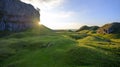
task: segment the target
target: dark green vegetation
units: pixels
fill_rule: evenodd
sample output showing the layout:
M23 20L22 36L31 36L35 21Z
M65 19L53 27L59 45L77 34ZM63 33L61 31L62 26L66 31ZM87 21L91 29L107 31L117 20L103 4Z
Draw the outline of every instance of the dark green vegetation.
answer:
M77 32L84 30L96 30L100 27L96 26L85 26L87 25L83 26L79 29L78 28Z
M97 31L87 30L85 30L78 32L55 32L49 29L44 26L40 26L39 28L37 27L32 30L32 31L30 30L25 32L10 34L8 36L0 38L0 67L120 67L120 39L119 34L105 34L107 35L98 34L94 33Z

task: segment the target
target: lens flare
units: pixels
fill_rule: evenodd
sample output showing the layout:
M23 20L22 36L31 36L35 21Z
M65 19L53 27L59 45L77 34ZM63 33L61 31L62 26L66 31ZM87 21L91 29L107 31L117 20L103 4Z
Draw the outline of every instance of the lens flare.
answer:
M43 23L39 22L37 23L40 25Z

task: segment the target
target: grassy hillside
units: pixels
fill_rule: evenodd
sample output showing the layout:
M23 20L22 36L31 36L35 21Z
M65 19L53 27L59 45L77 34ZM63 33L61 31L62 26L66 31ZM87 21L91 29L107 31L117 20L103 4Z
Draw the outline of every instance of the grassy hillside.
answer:
M58 33L52 31L44 26L40 26L39 29L35 28L31 31L31 30L24 32L12 34L5 37L0 38L0 67L120 67L120 44L120 39L118 38L114 38L116 35L115 34L107 35L94 34L81 32L82 33L70 32L62 32L62 31ZM110 35L111 37L109 37ZM114 37L112 37L113 35Z
M85 30L92 30L90 31L95 30L96 30L100 27L96 26L90 26L84 25L86 26L79 27L81 28L77 30L77 32Z

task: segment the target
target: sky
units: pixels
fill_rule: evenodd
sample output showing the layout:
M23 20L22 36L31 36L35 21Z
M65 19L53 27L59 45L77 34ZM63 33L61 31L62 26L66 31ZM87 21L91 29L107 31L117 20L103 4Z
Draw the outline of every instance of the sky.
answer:
M120 22L120 0L20 0L26 3L32 4L35 8L40 8L41 11L40 12L41 16L40 17L41 20L40 23L43 24L48 27L52 29L77 29L84 25L92 26L94 25L101 26L107 23L116 22Z

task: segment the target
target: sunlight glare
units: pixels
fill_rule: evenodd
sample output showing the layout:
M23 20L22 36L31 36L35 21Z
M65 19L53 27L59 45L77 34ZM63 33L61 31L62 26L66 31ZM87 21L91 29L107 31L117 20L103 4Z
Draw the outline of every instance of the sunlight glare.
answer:
M40 25L43 23L39 22L37 23Z

